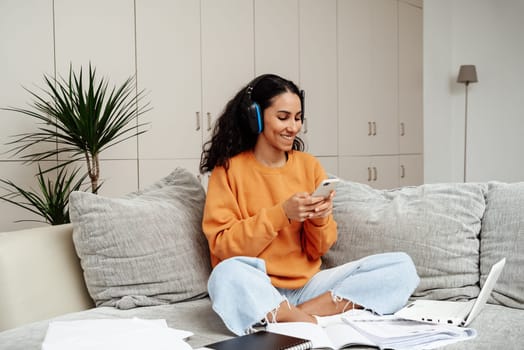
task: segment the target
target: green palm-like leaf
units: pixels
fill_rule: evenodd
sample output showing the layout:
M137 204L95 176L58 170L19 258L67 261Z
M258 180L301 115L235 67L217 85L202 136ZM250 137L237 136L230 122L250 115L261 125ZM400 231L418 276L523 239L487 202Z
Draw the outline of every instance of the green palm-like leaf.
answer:
M36 192L31 189L27 190L17 185L12 181L0 179L0 182L4 184L3 188L8 193L0 197L0 199L15 205L29 211L42 217L44 220L20 220L16 222L27 221L32 221L45 222L54 225L69 223L70 221L68 209L69 200L69 196L72 191L79 191L88 174L78 177L80 169L78 168L69 173L64 166L59 170L55 181L54 182L49 179L44 177L44 173L39 165L37 174L38 184L38 191Z
M146 123L138 123L138 117L149 110L149 103L143 104L144 91L137 92L134 78L127 79L121 86L109 89L107 79L97 79L95 70L90 65L86 85L82 69L76 74L70 66L68 79L54 79L44 75L46 89L42 89L41 95L27 89L33 98L31 109L10 107L5 109L38 119L39 125L37 131L15 135L9 143L13 146L10 151L29 162L36 162L48 159L53 159L65 153L70 161L65 164L81 159L85 159L92 186L92 192L96 193L99 186L99 155L102 151L128 139L144 133ZM48 144L53 146L40 151L33 150L35 145ZM62 164L45 171L52 170L62 166Z

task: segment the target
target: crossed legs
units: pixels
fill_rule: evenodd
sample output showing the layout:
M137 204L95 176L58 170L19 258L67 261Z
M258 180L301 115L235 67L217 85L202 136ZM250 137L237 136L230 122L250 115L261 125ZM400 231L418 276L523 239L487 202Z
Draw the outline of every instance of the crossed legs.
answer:
M418 284L419 278L411 258L403 253L384 253L363 258L359 260L319 272L310 279L306 286L298 290L280 290L274 287L265 269L265 264L262 259L247 257L236 257L225 260L216 266L211 274L208 284L208 291L213 304L213 308L232 332L238 335L245 334L251 327L264 318L270 322L285 322L296 321L317 323L317 316L326 316L338 314L350 309L362 306L380 314L393 313L404 305ZM345 297L332 297L333 291ZM350 300L358 300L358 304L353 304Z
M362 308L358 305L354 305L352 302L342 298L333 298L331 292L326 292L314 298L296 306L290 304L286 301L282 302L276 310L276 312L271 312L267 314L267 319L271 322L306 322L317 323L317 320L315 316L328 316L338 314L353 308Z

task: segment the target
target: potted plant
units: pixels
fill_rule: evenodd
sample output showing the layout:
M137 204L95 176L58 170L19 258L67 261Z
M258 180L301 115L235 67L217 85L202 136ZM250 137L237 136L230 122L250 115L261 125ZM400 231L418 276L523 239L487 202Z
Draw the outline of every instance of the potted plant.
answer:
M96 77L96 71L90 64L88 75L84 76L82 68L76 74L70 65L68 78L55 78L44 75L45 85L40 94L26 89L34 99L29 108L18 108L14 107L2 108L4 110L15 112L34 119L39 125L37 130L13 136L13 140L9 142L11 153L30 163L46 160L58 160L57 165L42 171L39 166L38 178L40 191L44 197L33 196L50 201L53 196L48 196L50 191L56 196L60 194L55 191L68 190L67 197L70 191L78 189L81 183L73 180L80 173L76 170L69 173L61 170L73 162L84 161L86 166L85 176L90 180L91 192L97 193L100 186L100 165L99 158L101 152L121 142L145 132L145 124L137 121L139 116L149 110L149 103L142 104L144 96L144 90L136 92L136 79L130 77L122 85L110 88L107 79ZM8 187L9 193L0 198L29 210L37 204L32 202L22 204L16 201L17 193L27 200L29 192L7 180L0 181ZM57 178L54 185L44 180L43 174L58 169ZM41 214L49 222L55 221Z
M39 221L46 222L52 225L66 224L70 222L68 209L69 195L72 191L79 191L88 174L78 177L77 176L80 169L78 167L69 174L65 166L59 169L54 181L48 178L45 178L44 173L39 165L37 174L38 186L38 191L29 190L21 187L9 180L0 179L0 182L4 184L7 193L0 198L10 203L27 210L42 217L44 220L18 220L15 222L28 221Z

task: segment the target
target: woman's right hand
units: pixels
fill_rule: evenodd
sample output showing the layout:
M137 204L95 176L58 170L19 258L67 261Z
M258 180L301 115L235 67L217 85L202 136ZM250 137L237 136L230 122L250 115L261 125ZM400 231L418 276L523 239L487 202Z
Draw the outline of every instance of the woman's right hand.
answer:
M293 220L297 221L302 222L309 218L313 217L315 215L316 209L319 204L325 200L320 197L312 197L309 193L305 192L301 192L295 194L285 201L282 205L285 212L289 220Z

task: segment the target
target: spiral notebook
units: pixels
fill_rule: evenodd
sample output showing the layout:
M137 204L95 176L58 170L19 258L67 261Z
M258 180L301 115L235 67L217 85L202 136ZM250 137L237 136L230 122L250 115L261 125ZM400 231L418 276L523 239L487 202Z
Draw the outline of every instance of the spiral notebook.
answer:
M207 345L203 349L226 350L248 350L252 349L269 350L305 350L312 349L312 342L306 339L285 335L265 331L261 330L251 334L237 337Z

